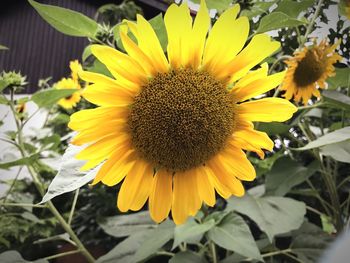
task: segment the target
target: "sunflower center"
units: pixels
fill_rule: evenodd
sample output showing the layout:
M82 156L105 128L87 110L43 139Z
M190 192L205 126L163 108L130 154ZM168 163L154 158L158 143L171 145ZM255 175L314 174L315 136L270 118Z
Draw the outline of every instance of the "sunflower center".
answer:
M130 112L128 122L132 138L133 145L141 156L153 164L171 171L183 171L203 164L222 149L225 145L228 138L232 133L234 128L234 101L232 96L227 90L224 83L217 80L206 72L186 68L157 75L147 83L136 97Z
M319 79L322 75L324 72L324 66L322 62L318 59L313 51L309 50L306 54L304 58L299 62L294 74L294 80L297 85L298 86L302 87L307 86L313 83Z

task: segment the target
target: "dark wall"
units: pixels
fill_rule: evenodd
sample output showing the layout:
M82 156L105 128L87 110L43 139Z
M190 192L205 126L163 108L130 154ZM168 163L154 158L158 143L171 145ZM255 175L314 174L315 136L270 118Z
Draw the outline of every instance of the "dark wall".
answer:
M81 55L85 46L88 42L85 38L71 37L63 34L57 31L44 21L40 16L30 5L26 0L2 0L0 12L0 44L9 47L10 50L4 51L0 51L0 72L3 70L8 71L12 70L21 71L22 75L27 75L29 83L26 92L33 93L37 88L37 83L40 78L45 78L52 76L53 81L57 81L61 78L69 74L69 61L76 59L81 60ZM68 8L82 13L93 18L98 7L107 3L120 3L121 0L40 0L41 3L49 4ZM146 1L157 3L153 0L136 1L143 9L146 17L150 18L160 12L157 8L149 6Z

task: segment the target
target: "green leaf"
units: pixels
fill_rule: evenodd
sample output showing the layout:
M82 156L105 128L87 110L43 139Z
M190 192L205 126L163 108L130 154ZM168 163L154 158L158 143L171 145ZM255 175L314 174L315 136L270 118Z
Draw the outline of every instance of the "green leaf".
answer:
M208 233L208 237L214 242L218 245L228 250L230 250L247 257L247 258L262 259L258 248L248 226L245 222L242 217L234 213L228 213L223 219L220 223L211 229Z
M276 12L280 12L284 13L289 16L295 18L297 18L301 12L306 10L314 4L316 2L313 0L303 0L299 1L291 0L283 0L278 3L278 7L273 11Z
M56 6L41 4L32 0L28 0L30 4L34 7L41 17L57 30L63 33L71 36L84 37L89 37L93 38L98 29L98 25L95 21L88 17L78 12Z
M60 168L57 174L52 181L48 188L47 192L40 203L44 203L59 195L69 192L73 191L83 186L92 180L96 175L99 169L99 166L91 170L87 171L80 171L80 168L84 165L85 161L82 161L75 159L75 155L79 152L84 149L84 146L78 146L70 145L67 149L62 158Z
M167 38L167 34L163 18L161 12L160 14L156 16L149 20L149 22L153 28L159 40L162 47L163 51L166 51L167 47L168 40Z
M337 108L341 108L345 110L350 111L350 97L339 92L332 90L325 90L322 92L322 96L324 100L324 101L329 103Z
M349 87L350 85L350 68L346 67L348 68L335 68L335 71L336 75L327 79L328 86L329 87L327 88L332 90L341 87Z
M9 250L11 251L6 251L0 254L0 262L3 263L48 263L48 261L44 259L40 259L33 261L27 261L23 259L19 252L18 252L14 250Z
M350 140L349 140L338 143L337 143L326 145L320 148L323 155L332 157L334 159L340 162L350 163Z
M8 170L10 168L15 166L19 166L31 164L36 160L38 159L39 155L38 153L27 157L18 159L18 160L6 162L4 163L0 163L0 169Z
M293 160L288 157L282 157L277 160L274 164L271 170L266 175L265 188L266 186L266 194L268 195L283 196L289 192L293 187L303 182L316 172L319 166L318 162L313 163L307 167L305 167L299 163Z
M143 211L145 212L140 212L127 215L121 215L104 218L99 224L104 231L108 234L117 237L121 237L128 236L132 234L155 228L156 226L154 222L151 219L148 211Z
M95 59L92 65L93 66L87 67L87 71L98 73L109 77L113 78L112 74L109 71L106 66L97 59Z
M300 148L295 149L298 150L307 150L315 148L318 148L327 145L335 143L338 143L350 139L350 126L348 126L329 133L324 135L309 143L305 146Z
M169 260L169 263L207 263L207 262L204 258L197 254L193 252L189 251L183 251L185 252L180 252L176 254Z
M96 262L97 263L105 263L126 262L134 262L133 258L136 252L144 241L147 240L148 234L149 231L144 231L132 235L127 238L121 242L110 251L106 254L99 258Z
M239 16L247 16L250 20L254 17L268 12L269 8L277 2L277 0L273 0L275 1L265 2L256 2L258 1L253 2L253 4L248 11L247 9L241 11L241 15Z
M211 220L203 222L202 224L197 223L193 220L188 220L185 224L177 226L176 226L174 234L174 241L172 249L176 248L181 242L184 242L191 243L191 240L195 239L200 240L204 233L205 233L215 225L215 222L212 218Z
M260 229L266 233L270 241L272 242L274 236L285 233L298 228L303 222L304 216L306 212L306 208L303 202L296 201L290 198L280 197L254 197L248 194L241 198L231 197L228 201L227 210L235 211L246 215L256 222Z
M234 0L206 0L206 2L208 9L215 9L220 13L228 8L233 1ZM200 0L192 0L193 4L194 3L200 4Z
M297 230L292 232L292 240L291 249L293 253L295 253L302 262L309 263L319 262L319 260L324 254L325 249L330 245L334 238L323 231L315 225L308 222L304 222L302 226ZM329 262L328 260L324 262Z
M260 22L259 26L257 30L257 33L261 33L265 32L282 28L291 27L295 27L301 25L308 23L307 22L290 17L287 15L281 12L273 12L263 17Z
M0 104L5 104L6 106L9 102L5 97L5 96L0 95Z
M8 83L4 80L0 80L0 92L2 92L8 85Z
M3 45L0 45L0 50L8 50L9 48Z
M137 262L142 261L154 254L164 245L173 238L174 234L174 230L175 226L173 222L169 220L167 220L159 225L157 228L148 232L146 240L142 243L140 247L137 251L132 262Z
M89 45L85 47L82 55L82 61L85 62L88 57L92 55L91 50L91 45Z
M77 92L77 89L57 89L51 88L53 89L48 89L40 91L37 92L32 95L31 100L35 102L40 108L43 107L50 107L57 103L61 98L64 98L70 96L75 92Z
M261 131L265 132L269 135L278 135L287 134L291 126L284 123L275 122L272 122L268 123L259 123L259 125L258 129Z

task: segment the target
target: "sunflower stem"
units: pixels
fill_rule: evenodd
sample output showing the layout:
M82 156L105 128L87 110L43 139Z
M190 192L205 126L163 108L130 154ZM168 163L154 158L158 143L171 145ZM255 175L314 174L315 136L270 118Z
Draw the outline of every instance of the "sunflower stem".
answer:
M79 194L79 189L81 188L79 188L75 191L74 198L72 204L70 213L69 216L68 223L70 226L73 218L73 217L75 209Z
M211 250L212 261L213 263L217 263L218 262L217 257L216 247L213 241L210 240L209 242L210 252Z
M75 243L79 250L86 258L87 262L91 263L95 262L95 260L82 243L78 237L70 226L61 215L52 202L48 201L46 204L51 212L58 221L64 230L68 233L70 237ZM14 104L14 93L11 89L9 105L14 117L17 130L17 142L19 150L21 154L22 158L28 157L26 151L24 144L23 135L22 130L23 132L23 124L21 120L17 116ZM33 166L33 164L25 164L33 180L34 184L41 196L44 196L45 192L44 186L40 180L38 175Z
M306 30L304 37L301 42L299 46L299 49L305 45L307 39L313 28L315 22L320 13L323 1L324 0L319 0L319 1L316 8L315 12Z

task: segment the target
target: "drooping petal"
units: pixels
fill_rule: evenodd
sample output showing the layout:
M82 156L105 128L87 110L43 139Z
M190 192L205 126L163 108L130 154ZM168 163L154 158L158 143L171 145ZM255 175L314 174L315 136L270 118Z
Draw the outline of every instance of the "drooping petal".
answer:
M236 131L233 134L233 138L239 138L244 141L256 147L262 148L267 150L272 151L274 144L273 142L268 136L265 132L258 131L251 129L244 129Z
M283 122L289 119L294 115L292 114L298 110L293 104L288 101L284 99L278 98L265 98L259 100L246 102L238 105L236 109L238 114L243 118L245 118L250 121L272 122L273 121Z
M208 206L214 206L216 201L215 198L215 192L214 187L210 181L208 173L205 167L196 167L195 170L197 174L197 186L200 199L204 201Z
M149 209L151 217L154 221L158 223L162 221L167 218L171 208L173 190L172 187L172 175L164 169L157 171L153 179L151 190L149 198Z
M149 178L149 174L152 176L149 172L149 164L142 160L138 159L130 170L128 174L125 178L118 195L117 206L121 212L125 212L129 210L134 202L135 198L137 197L140 190L140 186L143 186L143 182L144 178ZM149 190L151 185L151 184L147 186ZM149 173L147 177L146 173Z
M179 172L174 175L173 195L172 206L172 215L173 219L176 224L180 224L184 223L189 215L195 215L199 208L201 204L197 187L197 174L193 171L189 170L191 171Z

